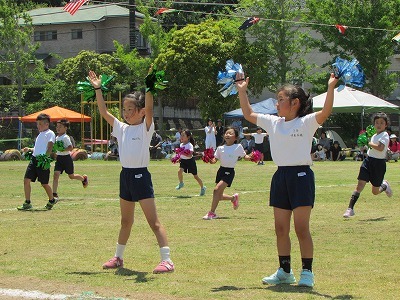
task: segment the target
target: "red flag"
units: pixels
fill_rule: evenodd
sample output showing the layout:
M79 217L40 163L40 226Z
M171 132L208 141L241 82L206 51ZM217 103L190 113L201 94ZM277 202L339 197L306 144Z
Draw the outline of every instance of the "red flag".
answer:
M164 13L168 13L176 11L175 9L165 8L164 7L159 9L158 9L156 13L154 14L156 15L160 15Z
M337 24L335 26L341 34L345 34L345 32L348 27L343 25Z
M89 0L70 0L70 2L65 5L63 9L63 10L68 12L72 15L74 15L79 8Z

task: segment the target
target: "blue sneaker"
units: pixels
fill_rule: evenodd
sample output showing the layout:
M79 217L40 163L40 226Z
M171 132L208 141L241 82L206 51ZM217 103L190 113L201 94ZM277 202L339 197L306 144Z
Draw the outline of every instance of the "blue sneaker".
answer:
M200 196L204 196L206 191L206 186L204 186L201 188L200 195Z
M296 282L296 279L291 269L290 272L291 273L287 273L281 268L279 268L275 273L267 277L264 277L262 280L263 284L291 284Z
M298 281L298 286L311 287L315 286L314 285L314 274L310 271L306 269L303 269L301 273L299 283Z
M176 186L176 190L179 190L184 187L184 183L182 182L181 182Z

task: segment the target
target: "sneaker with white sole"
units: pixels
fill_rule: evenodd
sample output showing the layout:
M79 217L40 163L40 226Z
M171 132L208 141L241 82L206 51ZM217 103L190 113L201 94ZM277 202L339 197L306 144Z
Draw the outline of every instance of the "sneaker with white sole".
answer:
M172 261L161 261L153 271L153 274L158 274L174 272L174 265Z
M201 188L200 195L200 196L204 196L206 191L206 186L204 186Z
M17 207L18 210L32 210L33 207L31 203L24 202L23 205Z
M203 218L203 220L209 220L216 219L219 217L213 212L209 211Z
M298 281L298 286L311 287L315 286L314 285L314 274L310 271L306 269L303 269L301 273L299 283Z
M182 182L181 182L176 186L176 190L179 190L184 187L184 183Z
M386 185L386 189L385 192L388 197L392 197L393 193L388 181L387 180L383 180L383 184Z
M111 269L122 268L123 266L123 259L122 259L118 257L114 257L110 259L110 260L103 264L103 269Z
M233 196L234 198L235 199L231 201L233 206L234 210L237 210L239 206L239 194L235 193Z
M343 215L344 218L348 218L354 216L355 214L354 210L352 208L348 208Z
M274 285L281 284L291 284L296 282L296 280L292 270L290 270L290 273L286 273L283 269L284 268L279 268L275 273L267 277L265 277L262 279L262 283L265 284L276 284Z

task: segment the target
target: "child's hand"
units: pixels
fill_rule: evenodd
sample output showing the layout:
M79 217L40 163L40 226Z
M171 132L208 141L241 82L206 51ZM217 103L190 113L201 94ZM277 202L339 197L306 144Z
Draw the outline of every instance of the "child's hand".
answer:
M25 153L29 151L29 148L28 147L24 147L22 151Z
M328 86L333 86L334 88L339 80L339 78L336 78L334 74L335 73L331 73L330 77L328 81Z
M249 81L249 77L245 78L243 73L236 72L236 81L235 79L236 86L238 91L246 91Z
M101 87L101 76L98 77L94 71L89 71L89 73L88 77L90 82L95 89Z

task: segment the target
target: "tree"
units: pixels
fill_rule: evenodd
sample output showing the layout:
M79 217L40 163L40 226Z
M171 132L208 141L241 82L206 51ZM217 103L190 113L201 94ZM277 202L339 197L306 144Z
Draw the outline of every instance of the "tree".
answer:
M77 56L66 59L56 66L56 68L50 71L52 75L49 80L45 85L43 92L43 97L40 105L44 107L35 107L41 109L49 106L63 104L61 105L73 110L80 110L80 97L77 88L78 81L85 81L89 70L94 70L97 74L116 75L115 79L111 84L125 87L130 84L125 82L123 77L118 75L119 74L124 72L124 66L120 61L111 55L107 54L100 54L90 51L81 51Z
M245 16L256 16L261 18L261 21L247 30L248 36L252 42L247 61L252 63L245 67L251 79L251 83L250 88L253 93L259 94L266 88L271 91L275 91L277 87L285 83L291 83L300 84L308 80L311 76L311 71L316 67L305 59L305 55L310 52L309 42L310 38L309 31L296 22L304 14L304 9L302 6L302 1L290 0L268 0L262 1L240 0L241 13Z
M25 12L24 6L18 6L14 1L8 0L0 0L0 73L8 77L17 86L16 99L11 106L18 109L20 116L23 111L22 101L24 94L24 85L35 71L36 60L34 54L38 47L38 43L32 43L33 29L30 16Z
M216 84L216 78L219 71L225 70L225 64L227 60L232 58L235 62L242 62L247 49L247 44L243 33L239 32L237 22L232 22L232 20L221 20L219 21L207 20L197 25L188 25L180 30L176 30L172 35L171 41L161 51L155 61L155 65L160 69L166 70L169 88L163 92L162 96L165 104L178 107L199 107L203 117L219 118L225 112L237 107L237 101L236 97L223 98L218 91L221 87Z
M234 5L239 2L235 0L205 0L191 1L194 3L175 1L171 1L170 3L166 3L163 1L152 0L148 1L141 1L139 0L136 2L141 4L141 9L149 7L148 11L151 16L157 17L165 30L168 31L174 28L181 28L189 24L198 24L209 18L219 19L224 18L234 10ZM155 16L155 12L162 7L166 7L176 10L170 13L165 13Z
M355 57L363 67L367 82L364 88L371 93L379 97L386 97L393 91L396 85L394 80L395 74L388 75L387 71L390 65L390 59L393 55L394 47L390 40L397 31L400 24L400 2L397 0L362 0L358 1L342 0L327 0L323 1L313 0L306 0L307 6L309 12L309 16L316 24L330 24L333 26L314 26L313 28L322 35L322 38L316 41L320 51L329 53L334 58L337 56L348 59ZM340 34L334 26L336 24L341 24L349 27L344 34ZM332 61L326 63L332 63Z

